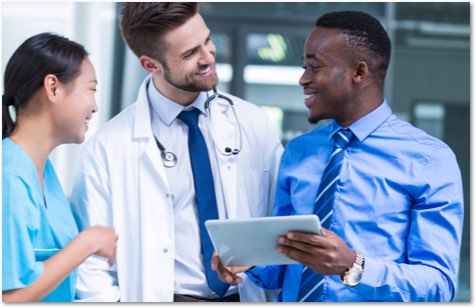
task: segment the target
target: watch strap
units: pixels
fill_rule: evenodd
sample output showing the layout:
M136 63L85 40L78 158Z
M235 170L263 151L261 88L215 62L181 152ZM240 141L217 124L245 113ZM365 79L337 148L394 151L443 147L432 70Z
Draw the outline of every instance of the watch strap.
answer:
M365 258L363 254L359 251L354 249L356 256L354 262L350 267L346 269L346 271L342 274L340 276L341 281L345 284L346 280L346 277L349 273L352 268L356 266L359 266L362 270L363 271L365 263Z

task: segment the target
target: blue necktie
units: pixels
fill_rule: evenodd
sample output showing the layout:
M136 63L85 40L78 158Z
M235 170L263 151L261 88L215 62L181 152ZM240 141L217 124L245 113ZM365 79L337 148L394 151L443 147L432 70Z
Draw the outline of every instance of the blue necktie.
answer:
M200 112L197 108L190 111L183 111L178 116L188 127L188 138L189 152L192 168L196 198L198 208L202 255L203 255L206 276L209 287L218 295L223 298L230 285L222 282L218 277L216 272L211 269L211 265L214 248L205 226L205 221L211 219L218 219L218 212L213 177L207 147L203 136L198 126L198 117Z
M319 217L324 228L329 229L331 224L333 211L334 197L335 190L338 182L343 160L345 149L353 138L353 133L348 129L342 129L333 135L334 144L334 148L328 163L324 171L319 188L315 203L314 213ZM300 290L299 289L298 301L309 302L315 302L321 292L325 281L324 276L317 273L305 266L302 272Z

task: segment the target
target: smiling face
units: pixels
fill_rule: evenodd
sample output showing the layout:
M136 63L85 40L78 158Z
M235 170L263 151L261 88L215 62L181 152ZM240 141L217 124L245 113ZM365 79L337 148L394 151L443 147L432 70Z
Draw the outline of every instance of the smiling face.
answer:
M176 92L189 92L194 93L211 90L218 82L218 78L215 69L215 57L216 49L210 37L211 33L200 14L196 14L182 26L169 32L162 37L161 41L167 46L163 63L160 63L162 77L161 75L156 84L161 92L170 98L174 98Z
M337 30L317 27L309 35L305 43L303 59L304 63L303 68L305 70L299 81L304 90L306 97L304 103L309 110L308 119L311 123L316 123L324 119L334 119L341 123L347 123L352 117L353 112L356 107L353 103L353 82L352 78L354 71L352 67L349 63L349 57L343 34Z
M76 79L67 84L62 85L63 91L62 98L59 104L57 104L53 111L53 119L57 136L61 143L79 143L83 142L85 138L85 134L88 129L90 120L92 119L93 113L98 110L95 97L97 82L96 74L93 66L89 59L85 58L82 63L80 69L80 73Z

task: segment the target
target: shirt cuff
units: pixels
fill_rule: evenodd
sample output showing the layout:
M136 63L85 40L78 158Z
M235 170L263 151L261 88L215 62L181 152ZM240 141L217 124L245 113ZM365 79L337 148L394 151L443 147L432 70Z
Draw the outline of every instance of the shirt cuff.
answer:
M266 288L265 287L260 278L260 277L265 270L266 268L266 266L254 266L244 272L254 284L262 288Z

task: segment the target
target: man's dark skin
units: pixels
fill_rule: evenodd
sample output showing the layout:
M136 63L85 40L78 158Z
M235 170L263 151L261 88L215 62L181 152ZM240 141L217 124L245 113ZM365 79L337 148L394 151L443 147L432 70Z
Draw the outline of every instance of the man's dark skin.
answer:
M305 44L303 60L304 64L304 72L299 81L304 90L306 97L304 103L309 110L308 119L313 124L325 119L335 119L337 123L343 127L347 127L380 106L384 100L383 93L383 82L372 69L370 60L366 61L346 42L346 34L336 29L317 27L309 34ZM335 233L323 228L323 236L298 232L290 232L285 236L279 237L277 251L323 275L343 275L348 268L354 263L356 256L355 252ZM237 274L249 270L250 266L234 267L226 267L222 265L217 255L214 255L212 268L218 272L221 279L232 284L238 284L244 282Z

